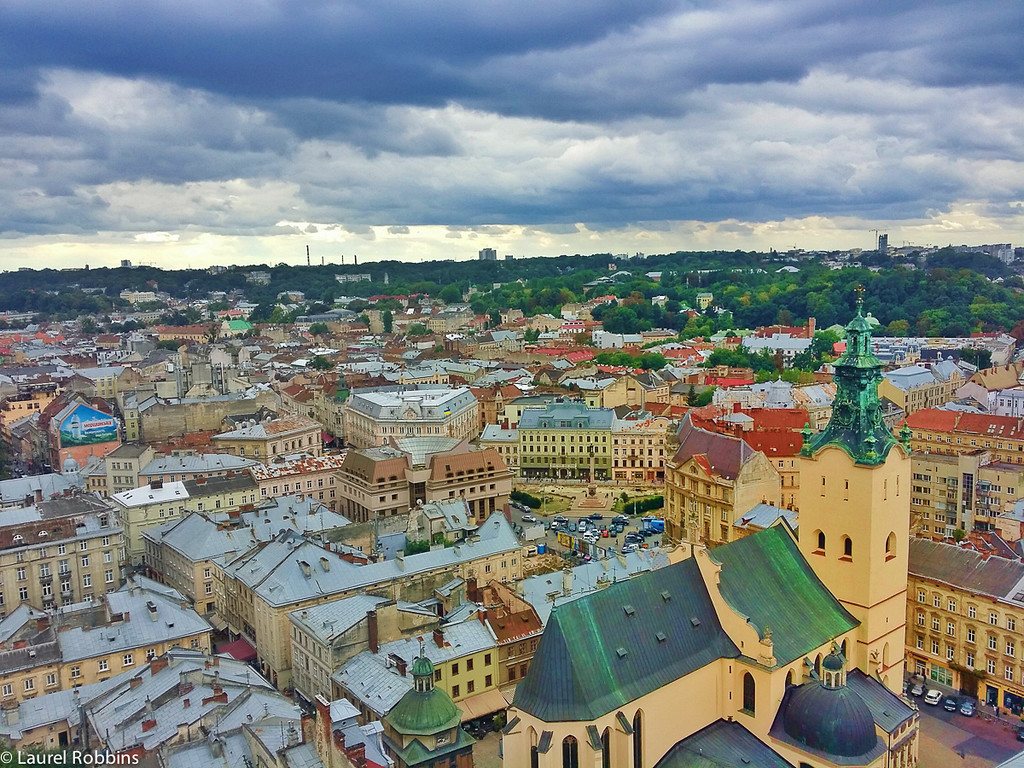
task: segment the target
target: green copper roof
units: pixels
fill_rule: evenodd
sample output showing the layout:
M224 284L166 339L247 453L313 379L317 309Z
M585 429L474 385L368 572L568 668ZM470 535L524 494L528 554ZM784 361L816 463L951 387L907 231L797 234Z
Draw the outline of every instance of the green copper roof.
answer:
M461 721L461 712L445 692L436 688L432 688L424 692L410 689L384 718L400 733L407 735L416 735L431 736L459 725Z
M711 557L722 564L720 593L734 609L746 616L762 636L767 629L771 629L775 657L779 665L788 664L857 626L857 621L835 598L820 581L799 551L796 543L783 526L778 525L711 550Z
M740 653L721 627L695 561L691 559L610 586L553 609L528 672L517 688L513 705L547 722L568 721L590 721L723 657L736 657Z
M458 752L471 749L476 740L460 727L456 731L455 739L448 743L428 748L418 739L414 739L403 749L392 742L391 745L398 757L404 765L412 767L421 765L432 766L442 757Z
M889 451L897 442L892 433L885 425L877 388L882 376L883 364L874 355L871 348L871 322L862 315L862 299L858 298L857 316L846 326L847 350L835 363L834 381L837 387L832 416L824 431L813 437L807 432L801 454L809 457L822 448L832 445L842 448L856 463L872 465L883 463Z
M434 667L431 661L426 656L422 655L417 656L412 665L412 673L414 677L419 676L430 677L432 678L434 671Z

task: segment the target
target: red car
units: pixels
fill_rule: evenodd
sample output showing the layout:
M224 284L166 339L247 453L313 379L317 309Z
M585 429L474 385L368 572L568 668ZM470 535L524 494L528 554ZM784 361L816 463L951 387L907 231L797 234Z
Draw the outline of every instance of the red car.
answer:
M604 538L608 538L610 534L609 533L608 529L602 529L601 532L601 537Z

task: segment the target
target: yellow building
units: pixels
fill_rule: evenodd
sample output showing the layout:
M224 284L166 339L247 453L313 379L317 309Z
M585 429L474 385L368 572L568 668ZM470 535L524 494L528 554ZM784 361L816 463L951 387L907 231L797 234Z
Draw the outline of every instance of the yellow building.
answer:
M113 495L110 500L124 529L126 561L135 566L144 563L145 547L142 532L154 526L184 517L190 512L227 511L246 505L254 505L257 500L256 483L248 474L229 477L199 478L182 482L165 483L161 480L154 480L145 486Z
M906 649L908 665L913 672L940 686L961 691L990 705L1000 707L1019 715L1024 713L1024 598L1019 585L1024 576L1024 565L1019 560L989 557L975 551L923 539L910 541L910 566L906 613Z
M679 445L672 460L666 464L665 498L665 515L666 535L672 539L717 544L733 540L737 532L733 524L758 503L779 506L781 493L780 474L771 461L740 438L709 431L695 426L687 413L677 433Z
M887 398L902 410L906 416L923 409L939 407L955 399L957 390L966 382L962 372L953 361L939 361L929 368L918 365L904 367L885 373L877 391L880 397Z
M918 711L901 697L909 529L909 452L885 427L876 388L882 365L870 352L870 325L859 313L847 327L849 351L835 363L838 391L835 415L822 435L804 442L804 476L825 477L820 491L801 503L799 540L784 522L711 550L697 549L692 557L589 594L553 608L527 678L519 683L503 734L503 754L506 764L542 768L689 766L696 754L708 765L745 763L761 767L858 765L872 768L914 766L917 761Z
M493 515L480 525L474 538L435 551L409 555L401 554L395 559L357 566L290 531L282 532L277 538L218 567L217 611L232 633L244 636L258 651L261 672L279 687L290 685L293 654L291 645L292 627L289 615L295 611L369 591L392 600L415 602L434 597L434 590L455 579L477 578L511 582L522 578L521 545L505 516Z
M277 458L290 454L304 453L319 457L323 451L323 444L320 424L301 415L286 418L274 419L222 433L212 437L213 443L220 452L236 456L253 458L268 464Z
M10 425L22 418L42 411L59 393L58 384L49 382L43 385L24 390L9 396L0 401L0 435L9 449L11 445Z
M611 478L611 430L614 413L611 409L592 408L575 401L555 402L543 408L528 408L523 411L518 424L519 458L521 475L526 478L542 477L598 480Z
M423 635L423 655L433 663L435 687L443 691L470 716L465 719L503 710L507 704L498 689L499 677L499 656L495 638L483 622L471 618L459 623L449 624ZM386 716L412 684L408 671L421 649L419 638L413 636L380 645L377 651L363 651L338 670L332 677L336 696L344 696L355 705L366 721ZM368 683L382 678L391 684L370 687Z

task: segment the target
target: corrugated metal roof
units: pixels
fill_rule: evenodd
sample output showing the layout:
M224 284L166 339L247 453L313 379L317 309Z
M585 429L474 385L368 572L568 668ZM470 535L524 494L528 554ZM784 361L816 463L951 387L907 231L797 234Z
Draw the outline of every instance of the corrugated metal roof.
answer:
M623 704L655 690L719 658L739 656L739 651L721 628L695 560L687 560L675 565L627 580L554 609L525 679L517 686L514 705L547 722L593 720Z
M925 539L910 539L909 558L909 573L913 575L963 588L972 592L1000 598L1012 597L1019 591L1018 586L1024 577L1024 564L1017 560L995 557L984 558L979 552Z

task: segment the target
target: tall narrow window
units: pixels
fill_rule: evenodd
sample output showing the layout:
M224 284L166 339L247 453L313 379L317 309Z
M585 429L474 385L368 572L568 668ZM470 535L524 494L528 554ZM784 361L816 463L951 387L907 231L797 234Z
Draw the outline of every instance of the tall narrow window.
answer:
M601 737L602 747L602 768L612 768L611 759L610 728L606 728L603 732Z
M643 768L643 729L642 714L639 709L635 715L632 722L633 732L632 738L633 756L633 768Z
M754 715L756 706L755 703L755 683L752 676L749 672L744 674L743 681L743 710L749 714Z
M570 735L565 737L562 742L562 768L579 768L578 747L578 743L575 737Z
M817 535L817 550L824 552L826 543L826 538L824 532L818 530Z
M843 536L843 556L847 558L852 558L852 540L847 536Z
M896 541L894 532L890 532L886 540L885 549L885 555L887 560L895 557L895 551Z

